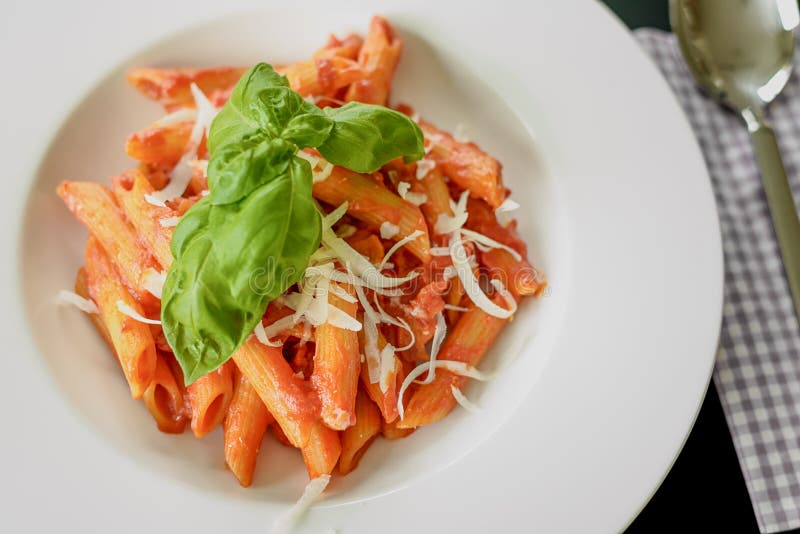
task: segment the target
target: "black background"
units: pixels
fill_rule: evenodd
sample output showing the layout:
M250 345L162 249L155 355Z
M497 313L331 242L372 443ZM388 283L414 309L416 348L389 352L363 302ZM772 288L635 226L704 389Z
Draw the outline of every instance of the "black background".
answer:
M627 530L626 534L665 532L681 533L686 532L759 533L756 520L716 390L712 381L697 420L684 448L666 479L648 504ZM603 0L606 5L632 29L646 26L669 30L667 0ZM786 532L800 534L800 529Z

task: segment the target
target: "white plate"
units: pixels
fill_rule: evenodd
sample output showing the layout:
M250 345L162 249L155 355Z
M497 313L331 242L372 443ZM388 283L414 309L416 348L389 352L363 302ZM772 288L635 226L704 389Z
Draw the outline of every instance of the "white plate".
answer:
M534 262L548 274L552 290L542 301L525 305L482 367L501 370L495 382L471 385L466 393L484 407L478 416L457 411L444 421L398 442L376 442L353 475L337 481L302 527L309 533L336 527L343 533L463 531L611 532L623 528L653 492L676 456L694 419L710 375L720 318L722 259L714 202L702 160L687 124L664 83L621 25L592 2L544 2L476 11L462 4L405 1L382 4L381 9L402 32L407 42L393 95L448 129L464 122L470 135L503 162L506 181L521 204L521 228ZM123 153L125 135L158 117L159 111L124 84L124 71L135 65L248 63L264 59L281 62L307 57L329 32L365 31L375 5L352 5L336 11L297 6L217 18L232 7L204 0L183 7L144 2L112 23L80 24L84 20L111 20L112 5L53 9L43 21L32 6L25 8L34 22L13 21L3 34L4 69L17 74L5 107L2 146L16 149L4 158L9 191L1 204L17 223L2 228L4 250L19 250L16 266L3 265L3 338L6 343L5 427L2 445L4 514L10 531L57 528L65 523L91 531L135 532L145 526L201 532L268 529L273 517L295 498L304 482L302 462L287 449L265 439L254 489L242 490L223 468L220 432L202 441L159 434L140 402L132 402L115 364L83 316L52 306L57 289L69 286L81 261L85 233L55 198L54 187L62 179L104 180L132 164ZM26 56L15 55L14 43L25 38ZM141 44L172 35L137 53ZM84 102L67 114L69 102Z

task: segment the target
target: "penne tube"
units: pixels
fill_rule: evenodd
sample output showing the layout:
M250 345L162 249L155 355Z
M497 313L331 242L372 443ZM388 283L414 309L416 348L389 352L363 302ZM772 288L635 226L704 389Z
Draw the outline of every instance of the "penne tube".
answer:
M98 313L89 313L88 316L104 340L112 351L116 354L109 330ZM85 267L81 267L77 273L74 287L75 293L84 298L92 300L89 291L87 277Z
M225 461L227 466L233 473L244 488L251 485L259 451L264 434L269 424L274 420L261 399L245 377L241 372L235 372L233 396L223 423Z
M364 391L359 390L356 402L356 423L342 432L341 437L341 454L339 460L339 473L345 475L354 470L357 466L361 458L376 437L381 431L381 416L378 408Z
M143 68L135 69L129 73L127 77L130 84L147 97L158 102L170 110L185 107L194 108L194 101L190 87L193 82L208 96L215 92L228 90L236 84L247 68L222 66L206 68Z
M80 222L84 224L96 238L119 273L126 286L136 297L145 302L152 302L153 298L142 287L142 276L145 270L153 266L154 262L149 253L140 246L135 231L125 219L110 190L101 184L86 182L69 182L65 181L58 186L57 193Z
M346 94L346 100L381 105L386 105L389 95L392 81L403 46L401 39L387 20L376 15L371 21L369 32L359 52L358 62L366 72L366 77L350 86Z
M319 401L305 382L296 377L292 369L284 358L280 348L265 346L252 336L233 354L233 359L239 369L247 378L279 425L290 442L296 447L301 448L307 444L313 427L319 416L320 410Z
M441 348L437 359L460 361L472 366L477 366L485 353L492 344L507 321L489 315L477 307L464 313L446 338ZM438 421L449 413L457 403L452 394L451 385L461 389L468 379L439 368L432 382L418 387L413 393L407 403L403 419L398 422L397 428L414 428Z
M328 178L313 184L313 195L318 199L335 207L348 202L347 214L366 223L372 232L378 233L382 224L387 222L397 227L398 231L392 240L398 240L410 235L415 231L419 231L423 234L406 244L405 248L426 264L430 259L430 243L427 225L420 209L413 204L404 200L368 175L364 175L336 166Z
M502 168L499 162L471 142L460 142L455 140L452 135L439 129L425 121L418 121L426 139L431 142L429 154L425 158L433 161L447 177L461 187L470 191L472 196L482 199L495 209L501 205L506 196L506 191L502 181Z
M184 389L181 383L177 381L171 370L169 365L162 354L157 354L157 360L155 374L150 384L144 393L142 398L148 410L156 422L158 428L161 432L175 434L183 433L187 420L184 399Z
M97 238L90 234L86 248L86 277L89 294L96 304L130 388L132 396L136 399L141 398L155 375L157 363L155 343L148 325L138 321L122 313L118 308L117 302L121 301L138 313L143 314L144 310L122 283L108 256Z
M347 58L333 55L329 57L320 57L310 61L302 61L278 70L279 73L286 76L292 89L302 96L321 96L334 97L338 90L363 79L365 75L363 70L357 62Z
M276 440L283 445L289 447L295 448L293 444L289 440L283 431L278 423L273 421L269 426L269 428Z
M405 377L399 358L395 354L393 367L389 374L388 382L389 386L385 392L381 391L379 382L373 383L370 382L368 365L366 361L361 364L361 382L367 394L378 407L384 420L389 421L393 421L398 417L397 404L397 394L400 385ZM387 341L379 329L378 342L378 349L383 350L387 343ZM361 346L363 347L365 343L363 329L358 333Z
M314 355L311 381L320 399L321 405L321 419L330 429L343 430L356 422L355 404L361 363L358 336L357 332L337 327L325 322L317 327L315 331L316 351ZM338 308L352 317L356 316L358 304L347 302L329 292L328 297L329 304Z
M233 397L233 364L229 361L213 371L201 377L187 387L187 394L191 412L191 427L194 434L197 438L203 437L219 426L226 414L230 403Z
M168 167L174 167L178 162L185 152L194 125L193 121L182 121L163 125L155 124L145 129L130 135L127 140L125 148L127 154L132 158L149 165Z
M537 296L541 294L546 286L546 283L538 272L524 258L517 261L508 251L501 249L492 249L481 254L480 263L489 270L489 279L497 278L517 297L532 295Z
M454 216L450 205L451 199L449 189L440 168L434 166L419 182L428 201L420 206L428 224L431 228L435 227L440 215Z
M325 426L321 421L317 421L313 426L308 442L302 449L302 454L310 479L314 479L324 474L331 474L336 465L341 453L341 447L339 433Z
M177 216L177 212L167 207L161 207L146 202L145 195L154 193L154 189L143 173L137 169L127 172L120 176L113 179L113 192L123 211L138 235L140 241L149 251L165 271L171 266L173 258L170 248L173 228L161 226L160 221Z
M342 40L331 34L325 46L316 51L311 58L315 59L328 59L334 57L339 57L356 60L359 52L363 43L363 39L358 34L350 34Z
M412 428L398 428L397 424L400 420L396 419L390 423L382 419L381 429L381 433L384 438L391 440L400 439L406 437L416 430Z

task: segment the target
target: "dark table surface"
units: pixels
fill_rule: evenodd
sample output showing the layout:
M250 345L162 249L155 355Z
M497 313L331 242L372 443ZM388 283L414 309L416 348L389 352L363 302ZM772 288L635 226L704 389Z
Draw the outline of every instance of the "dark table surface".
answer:
M661 486L648 504L625 533L634 534L661 532L718 532L744 534L759 533L756 520L716 389L712 381L697 420L683 450ZM602 0L632 29L648 26L669 30L667 0ZM800 534L800 529L789 532Z

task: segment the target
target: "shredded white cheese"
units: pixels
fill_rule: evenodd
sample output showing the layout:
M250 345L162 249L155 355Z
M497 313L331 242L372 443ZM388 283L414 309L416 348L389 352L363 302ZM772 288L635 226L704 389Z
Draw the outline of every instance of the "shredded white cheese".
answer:
M273 525L272 534L290 534L294 529L297 524L311 506L322 494L330 481L330 475L324 474L309 481L304 490L302 495L292 507L276 519Z
M159 224L163 227L167 228L168 227L176 227L180 220L180 217L174 216L175 217L170 217L159 220Z
M359 331L362 329L362 325L358 320L336 306L330 305L329 306L327 322L333 326L343 329L353 331Z
M416 180L422 180L436 165L435 161L426 159L423 159L417 162L416 175Z
M496 208L495 213L506 212L514 211L520 207L520 204L509 198L506 198L501 205Z
M432 382L435 377L435 363L442 344L446 336L447 328L443 314L440 312L436 315L437 323L435 328L431 346L431 350L428 364L429 372L425 379L419 383L426 384Z
M423 235L424 233L420 230L416 230L404 238L398 241L387 251L379 265L378 270L383 270L386 266L389 260L393 254L397 252L401 247Z
M150 195L146 195L146 200L154 205L158 200L162 203L180 196L184 193L192 177L192 167L191 162L197 159L196 153L204 135L216 115L217 110L210 102L204 93L193 82L190 87L197 109L195 124L192 130L184 153L172 171L169 184L165 188Z
M58 303L62 305L71 305L86 313L95 314L99 313L99 309L93 301L85 298L71 291L65 290L60 290L57 296Z
M461 312L465 312L469 311L469 308L464 307L450 304L445 304L444 307L445 310L449 310Z
M521 206L516 202L508 198L506 198L503 202L495 211L495 215L498 222L503 226L507 226L513 219L511 212L519 208Z
M308 161L312 169L312 173L313 183L317 183L323 181L329 177L333 170L334 166L323 158L314 155L304 150L300 150L295 154L299 157Z
M147 324L160 325L162 321L151 319L145 317L139 313L129 305L121 299L116 301L117 308L120 312L140 322Z
M465 237L469 240L474 242L477 247L482 251L486 251L493 248L497 248L502 249L510 253L515 260L520 261L521 257L517 251L510 247L494 240L484 235L474 231L462 228L460 231L463 237Z
M394 349L398 351L402 351L410 349L415 343L415 333L404 319L390 315L382 308L376 294L374 298L374 302L380 322L381 322L393 325L403 329L408 332L410 339L407 345Z
M448 360L436 360L433 364L433 369L441 368L458 375L483 381L490 380L491 376L463 362ZM404 409L402 401L404 393L410 384L430 368L429 362L423 362L409 372L404 381L398 393L398 410L401 420L404 418Z
M261 321L259 321L256 326L254 330L254 334L259 342L267 346L274 347L278 347L282 345L280 342L274 342L269 339L267 335L264 327Z
M406 198L406 194L408 193L410 189L410 185L408 182L402 181L397 184L397 191L399 196L404 199ZM396 171L391 171L395 172L396 175Z
M390 239L396 236L400 231L400 227L387 221L383 221L380 226L380 234L382 239Z
M169 125L181 122L196 121L197 117L197 110L190 108L181 108L169 114L154 122L152 125L156 127Z
M461 391L461 390L454 385L451 385L451 392L458 404L468 411L472 413L477 413L481 411L480 407L479 407L468 399Z
M350 247L345 241L338 237L329 229L323 229L322 236L322 241L326 247L336 254L339 260L351 270L353 274L357 276L363 281L365 285L371 289L395 288L417 277L419 273L413 272L406 276L397 278L387 277L380 273L378 269L368 261L369 260Z
M166 279L166 273L157 271L151 268L149 268L144 271L142 278L142 287L157 298L161 299L163 287Z
M405 200L417 206L419 206L428 202L428 198L426 194L422 193L412 192L408 192L405 197Z

